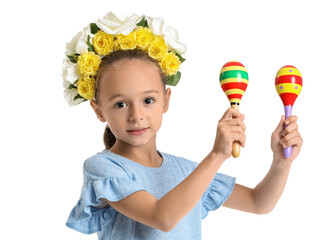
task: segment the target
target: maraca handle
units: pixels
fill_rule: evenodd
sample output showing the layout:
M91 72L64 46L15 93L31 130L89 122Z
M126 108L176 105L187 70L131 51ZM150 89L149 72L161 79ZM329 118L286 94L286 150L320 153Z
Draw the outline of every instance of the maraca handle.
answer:
M290 146L288 147L283 149L283 153L285 158L290 158L292 153L292 146ZM286 106L285 107L285 119L286 119L291 116L292 112L292 106L290 105ZM284 129L285 128L289 125L285 125Z
M236 142L233 142L232 151L232 155L234 158L238 158L240 155L240 143L238 141L234 141Z
M233 142L232 151L232 155L234 158L238 158L240 155L240 143L238 141L234 141L236 142ZM232 104L231 107L232 108L236 110L239 110L239 105L235 104Z

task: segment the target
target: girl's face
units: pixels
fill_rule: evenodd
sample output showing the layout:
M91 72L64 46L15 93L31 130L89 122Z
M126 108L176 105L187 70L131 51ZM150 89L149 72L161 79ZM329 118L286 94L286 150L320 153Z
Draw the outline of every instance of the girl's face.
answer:
M136 59L129 59L116 62L105 69L100 79L99 100L99 105L93 100L91 100L91 105L94 109L98 117L102 122L106 121L117 140L117 144L121 143L136 146L144 145L156 139L156 133L160 128L162 121L162 115L166 112L168 108L171 91L170 89L164 90L163 84L156 66L149 62Z

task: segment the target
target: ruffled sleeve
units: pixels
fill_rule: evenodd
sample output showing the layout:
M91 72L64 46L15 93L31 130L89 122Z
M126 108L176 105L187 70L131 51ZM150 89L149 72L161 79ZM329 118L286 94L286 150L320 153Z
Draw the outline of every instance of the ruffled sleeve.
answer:
M86 234L89 234L101 231L104 225L114 218L115 211L112 207L104 208L97 208L97 206L101 205L101 199L106 199L110 201L118 201L135 192L142 190L146 190L140 183L130 178L130 176L124 167L116 163L109 160L105 161L104 159L88 159L85 163L83 170L84 170L84 183L81 192L80 199L72 210L66 223L66 226L73 229Z
M209 211L213 211L219 208L227 199L233 190L235 183L235 178L229 176L221 173L217 173L201 199L201 209L202 219L203 219L207 216Z

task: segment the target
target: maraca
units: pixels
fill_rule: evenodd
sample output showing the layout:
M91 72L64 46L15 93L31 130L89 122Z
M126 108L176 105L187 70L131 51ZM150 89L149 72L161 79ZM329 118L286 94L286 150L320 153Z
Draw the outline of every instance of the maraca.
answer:
M248 74L246 69L242 63L235 61L231 61L224 64L220 72L220 84L222 89L228 98L232 108L238 110L239 108L240 101L247 87L248 83ZM234 158L239 157L240 153L240 146L239 142L233 142L232 154Z
M285 119L292 115L292 110L294 103L300 92L302 88L302 77L298 69L290 65L286 65L279 70L276 76L275 81L275 86L278 93L284 105L285 113ZM292 153L292 146L283 149L283 153L285 158L289 158Z

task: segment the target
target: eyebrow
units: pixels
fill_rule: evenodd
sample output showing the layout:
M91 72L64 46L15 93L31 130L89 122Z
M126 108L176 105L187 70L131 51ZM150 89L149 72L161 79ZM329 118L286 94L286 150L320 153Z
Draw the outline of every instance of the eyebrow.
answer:
M108 102L111 101L116 98L120 97L124 97L127 95L123 94L118 94L111 96L108 100ZM152 90L154 89L150 90L149 90L142 92L142 94L155 93L160 93L156 90Z

